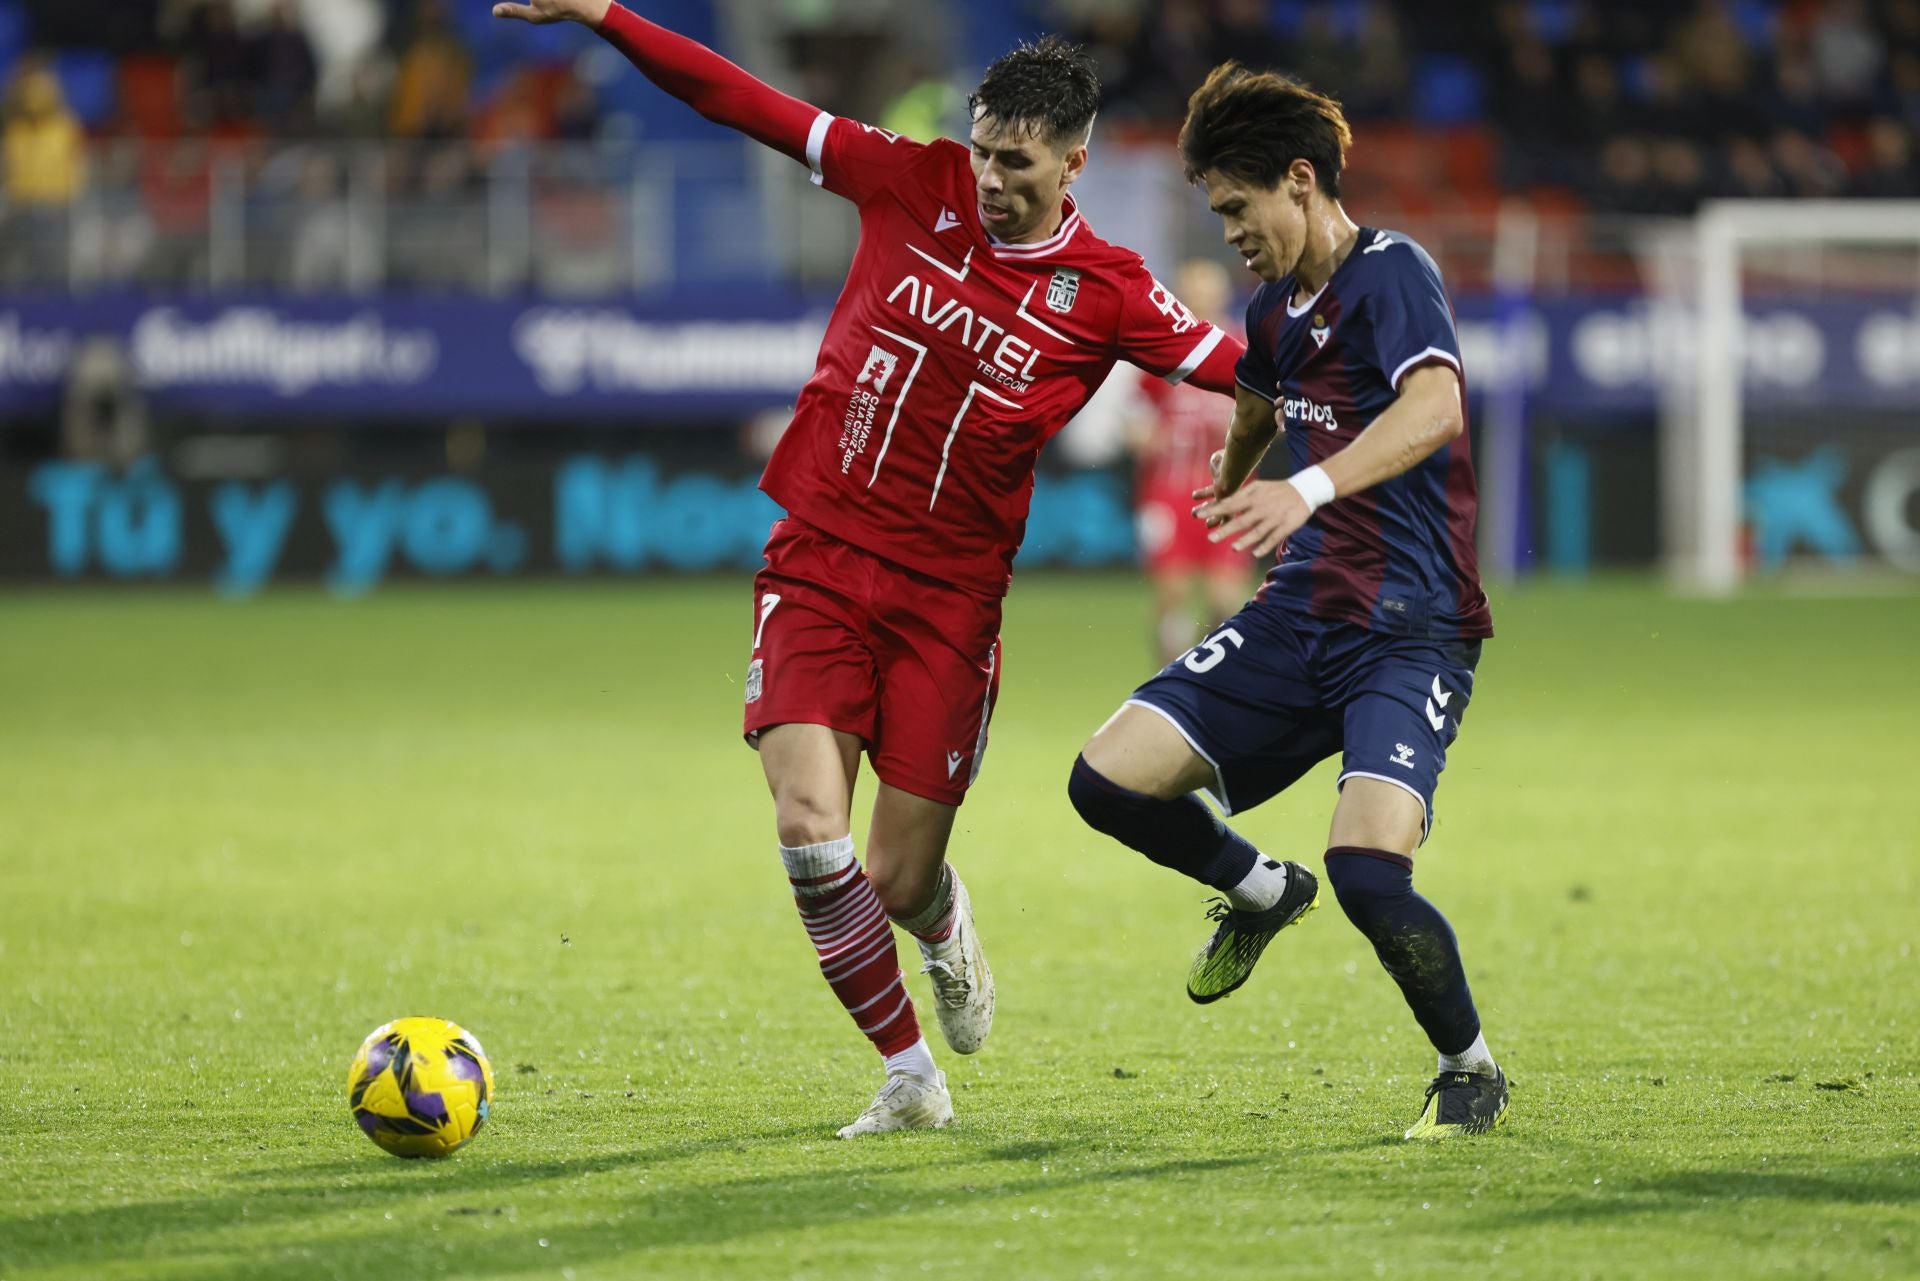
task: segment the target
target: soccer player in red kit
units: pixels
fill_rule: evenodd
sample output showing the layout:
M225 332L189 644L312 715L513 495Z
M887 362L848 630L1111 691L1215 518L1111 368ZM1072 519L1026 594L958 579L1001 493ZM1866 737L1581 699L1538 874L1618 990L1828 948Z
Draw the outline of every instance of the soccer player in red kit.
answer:
M744 728L772 791L781 857L825 979L884 1060L887 1083L842 1136L946 1125L953 1107L902 981L891 925L897 923L917 939L946 1041L959 1054L978 1050L991 1025L995 993L965 887L944 860L956 809L979 773L1001 672L1000 607L1024 530L1039 450L1085 403L1118 359L1231 396L1241 345L1188 310L1129 252L1098 239L1067 192L1084 168L1099 88L1089 58L1057 39L1013 50L991 66L970 101L971 146L944 139L925 144L821 111L767 86L711 51L604 0L533 0L495 5L494 15L536 22L575 20L595 28L657 85L703 114L808 165L815 183L855 204L862 222L859 246L811 376L761 482L788 515L773 528L755 587ZM863 750L878 778L863 872L851 836L852 792Z
M1137 539L1154 594L1154 638L1162 665L1184 654L1200 637L1199 621L1207 631L1236 612L1251 593L1254 559L1226 542L1212 542L1207 527L1191 516L1193 491L1213 482L1210 460L1221 439L1222 423L1219 400L1190 385L1173 385L1143 373L1138 381L1141 406L1137 428L1130 433L1137 460L1135 494ZM1232 299L1232 286L1226 269L1210 259L1194 259L1183 264L1176 277L1178 295L1200 316L1217 323ZM1202 598L1203 618L1195 619L1192 601L1197 588Z

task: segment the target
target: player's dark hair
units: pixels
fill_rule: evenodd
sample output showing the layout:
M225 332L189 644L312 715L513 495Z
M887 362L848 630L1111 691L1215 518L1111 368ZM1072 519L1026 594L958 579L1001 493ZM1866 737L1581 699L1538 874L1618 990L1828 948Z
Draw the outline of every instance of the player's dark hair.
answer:
M1305 159L1313 166L1317 184L1327 196L1338 199L1340 177L1352 139L1351 131L1337 101L1277 72L1256 72L1230 61L1217 67L1191 96L1178 143L1189 182L1197 182L1208 170L1269 191L1277 187L1295 159Z
M1083 142L1098 108L1100 87L1093 60L1083 48L1055 35L1048 35L1033 43L1023 43L999 58L987 70L968 103L971 118L991 117L1004 128L1023 130L1051 144Z

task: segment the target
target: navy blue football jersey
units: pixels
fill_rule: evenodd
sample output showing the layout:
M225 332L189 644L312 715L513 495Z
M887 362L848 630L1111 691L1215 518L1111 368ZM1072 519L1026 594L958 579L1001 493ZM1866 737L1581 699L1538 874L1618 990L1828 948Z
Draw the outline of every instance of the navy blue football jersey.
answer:
M1437 266L1423 248L1401 233L1361 227L1354 247L1317 294L1295 305L1293 276L1260 286L1247 308L1247 351L1237 367L1237 382L1280 408L1292 472L1319 463L1342 449L1396 399L1403 379L1422 364L1446 363L1464 376L1452 310ZM1474 541L1477 494L1467 434L1463 434L1409 471L1322 507L1286 544L1260 592L1261 601L1397 635L1433 638L1480 638L1492 635L1490 609L1478 578Z

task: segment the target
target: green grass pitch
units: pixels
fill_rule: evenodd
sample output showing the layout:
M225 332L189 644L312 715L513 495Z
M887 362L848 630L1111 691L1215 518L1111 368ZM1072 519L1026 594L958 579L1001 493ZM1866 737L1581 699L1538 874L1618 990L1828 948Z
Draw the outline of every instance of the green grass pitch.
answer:
M1240 995L1202 1010L1183 997L1185 963L1206 932L1200 890L1083 830L1063 796L1073 752L1146 671L1142 589L1134 579L1029 576L1009 600L1005 687L983 776L954 841L1001 984L994 1039L972 1060L944 1054L959 1117L953 1130L841 1144L831 1134L869 1100L878 1064L820 981L778 871L763 783L736 730L751 609L744 581L390 590L350 604L295 590L239 606L188 592L16 592L0 601L0 1277L1367 1277L1913 1277L1920 1270L1920 965L1916 964L1920 596L1681 603L1636 582L1506 593L1418 878L1458 926L1491 1042L1515 1084L1508 1124L1471 1144L1404 1145L1433 1061L1396 992L1335 906L1282 937ZM408 1012L453 1017L483 1039L499 1079L493 1125L451 1162L403 1163L374 1149L348 1119L345 1066L367 1030ZM1334 795L1327 768L1241 822L1266 850L1316 862Z

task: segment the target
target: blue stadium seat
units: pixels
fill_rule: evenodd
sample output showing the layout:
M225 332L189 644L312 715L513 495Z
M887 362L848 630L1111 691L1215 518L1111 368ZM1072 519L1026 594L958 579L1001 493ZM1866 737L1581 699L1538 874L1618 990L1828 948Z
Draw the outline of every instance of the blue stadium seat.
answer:
M12 69L20 54L25 51L29 38L29 24L23 9L11 0L0 0L0 87L11 82Z
M1429 125L1449 125L1471 122L1480 119L1484 85L1479 71L1466 59L1451 55L1430 55L1420 59L1415 70L1413 89L1413 116L1418 123Z
M1565 44L1573 37L1579 7L1575 0L1532 0L1529 9L1533 30L1540 39L1551 46Z
M1733 21L1748 45L1757 49L1767 49L1773 41L1772 23L1780 6L1772 0L1734 0L1731 9Z
M981 74L989 64L1015 45L1038 36L1043 28L1033 20L1030 5L1021 0L974 0L965 7L964 40L968 75Z
M0 56L15 56L25 49L29 34L27 18L23 7L13 0L0 0Z
M1303 24L1308 6L1305 0L1272 0L1269 11L1269 22L1277 32L1290 37L1297 36Z
M1637 101L1646 101L1650 96L1653 82L1648 61L1644 56L1630 55L1620 59L1617 64L1618 81L1623 95Z
M1349 0L1270 0L1269 22L1275 30L1289 37L1297 37L1314 9L1325 9L1331 17L1333 28L1339 38L1345 41L1359 40L1367 15L1367 6Z
M98 50L66 50L57 54L54 65L69 107L82 123L89 127L101 126L113 117L117 102L117 77L115 61L111 54Z

